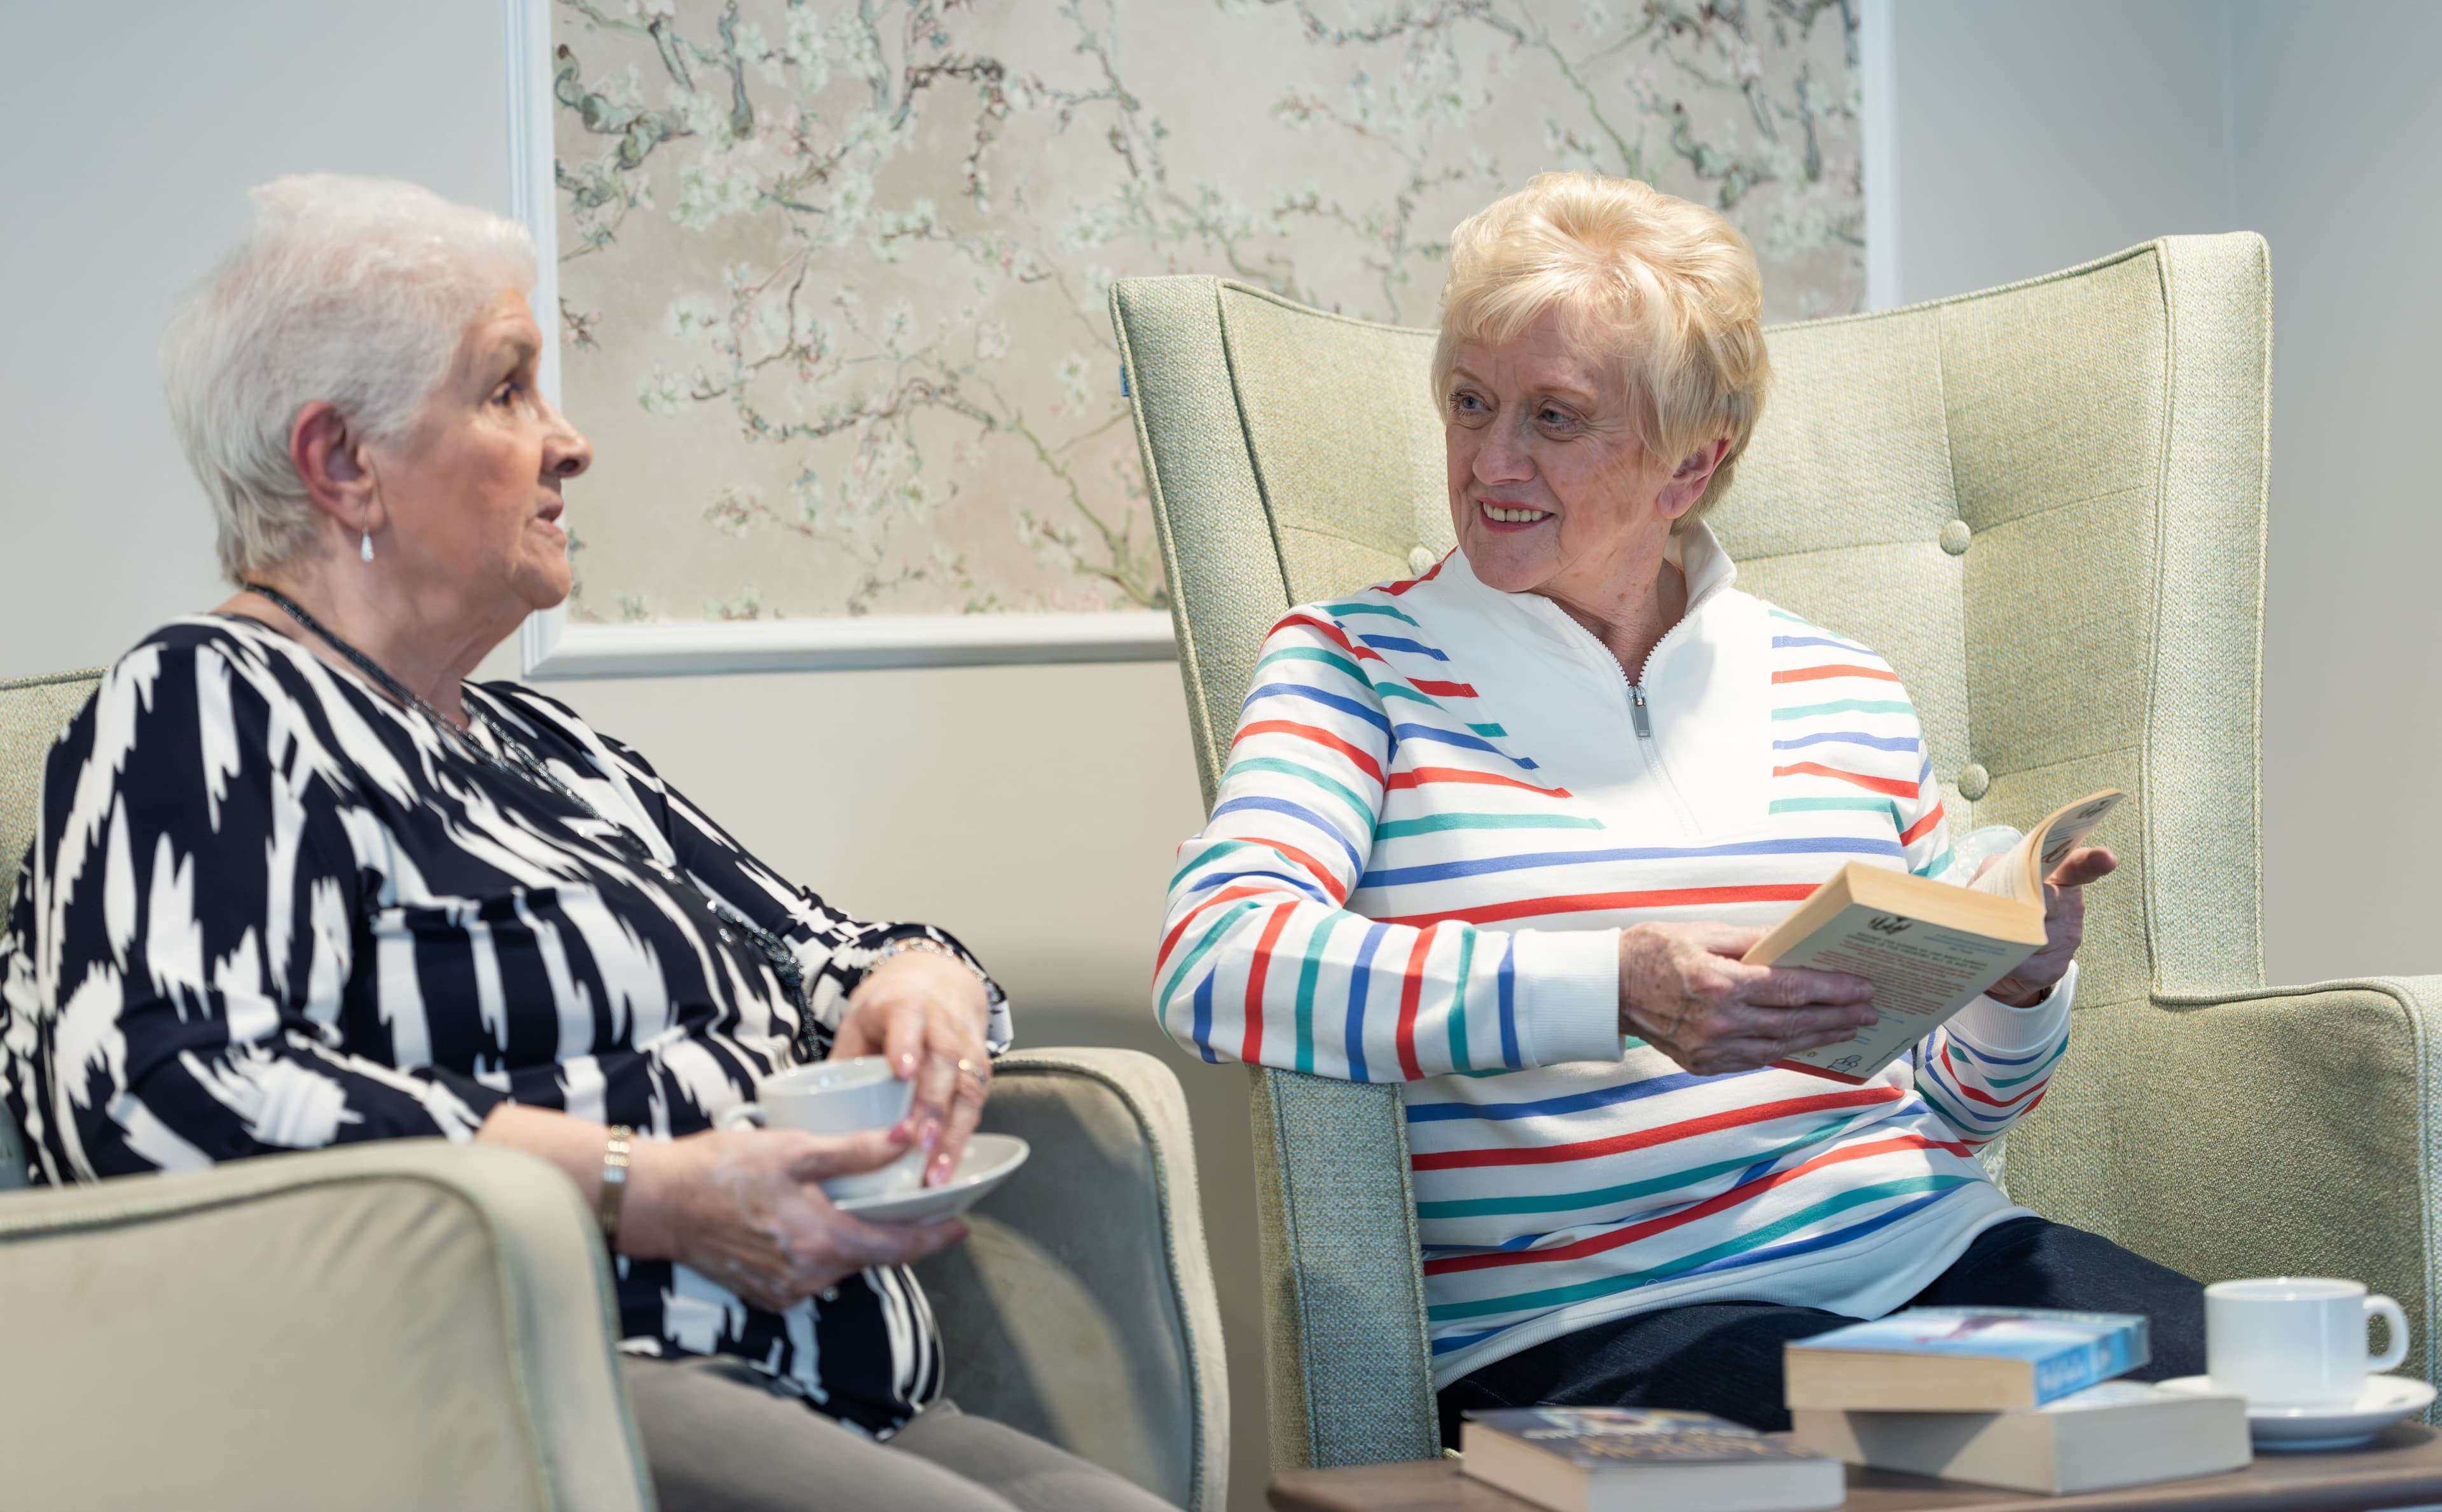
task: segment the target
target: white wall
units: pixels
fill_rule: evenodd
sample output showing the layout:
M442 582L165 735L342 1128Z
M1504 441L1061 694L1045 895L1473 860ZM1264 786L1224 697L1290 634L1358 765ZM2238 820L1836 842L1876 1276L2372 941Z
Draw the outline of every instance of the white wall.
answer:
M1986 0L1874 0L1893 7L1899 252L1898 303L1941 298L2047 273L2170 233L2220 231L2233 228L2227 10L2221 0L2044 0L2040 6Z
M414 5L343 5L281 0L207 6L139 0L100 15L86 5L13 3L6 8L15 114L29 129L9 173L9 208L0 240L0 560L9 570L0 603L0 678L110 661L170 612L218 601L209 517L165 423L155 348L174 300L246 223L242 191L281 173L315 168L414 177L446 194L483 205L504 205L507 180L498 0L420 0Z
M2276 301L2271 515L2263 687L2267 970L2276 983L2358 975L2442 971L2442 888L2431 863L2442 849L2442 816L2422 772L2442 738L2442 712L2427 687L2424 614L2442 543L2430 446L2442 384L2430 355L2442 337L2442 285L2430 267L2442 237L2442 205L2431 189L2442 134L2427 74L2442 48L2442 9L2415 0L2372 0L2342 9L2268 0L1876 0L1892 4L1901 301L1936 298L2032 276L2170 233L2255 229L2269 238Z
M2269 238L2276 301L2271 514L2264 692L2265 844L2269 964L2277 982L2384 973L2442 972L2442 816L2431 770L2442 743L2442 703L2435 698L2432 607L2442 564L2442 484L2432 446L2442 409L2442 283L2433 265L2442 243L2442 201L2433 189L2442 128L2433 101L2432 63L2442 56L2442 7L2404 0L2329 8L2253 2L2233 5L2238 220Z

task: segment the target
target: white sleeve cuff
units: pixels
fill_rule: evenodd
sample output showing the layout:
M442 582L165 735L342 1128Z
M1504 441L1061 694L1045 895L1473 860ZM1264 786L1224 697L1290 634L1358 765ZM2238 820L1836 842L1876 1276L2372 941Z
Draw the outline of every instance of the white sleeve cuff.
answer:
M2078 977L2078 964L2072 959L2067 971L2044 999L2028 1008L2017 1008L1982 994L1974 999L1949 1022L1948 1029L1977 1048L2004 1056L2047 1048L2065 1035Z
M1516 976L1520 1051L1526 1066L1544 1066L1577 1061L1618 1062L1624 1051L1619 1021L1619 929L1577 931L1517 931L1511 937L1511 963Z

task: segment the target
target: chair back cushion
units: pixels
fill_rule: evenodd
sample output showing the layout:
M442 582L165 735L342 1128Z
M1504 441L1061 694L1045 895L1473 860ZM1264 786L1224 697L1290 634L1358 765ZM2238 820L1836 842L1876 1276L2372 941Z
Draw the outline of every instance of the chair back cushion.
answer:
M5 928L20 868L34 832L45 761L62 730L92 696L102 671L96 668L0 682L0 930ZM27 1184L27 1157L17 1126L5 1106L0 1104L0 1192Z

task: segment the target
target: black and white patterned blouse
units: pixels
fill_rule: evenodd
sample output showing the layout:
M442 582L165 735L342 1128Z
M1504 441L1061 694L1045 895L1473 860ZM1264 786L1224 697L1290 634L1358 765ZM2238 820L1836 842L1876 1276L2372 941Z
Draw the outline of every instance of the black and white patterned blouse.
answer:
M956 942L923 925L855 922L772 874L623 745L599 736L564 706L510 683L467 687L593 808L742 915L787 940L801 962L815 1021L805 1026L765 956L683 883L663 882L563 795L486 764L287 638L240 617L173 621L122 657L48 756L36 837L0 938L0 1091L26 1132L34 1181L63 1183L365 1140L436 1136L464 1141L503 1099L671 1139L702 1130L773 1069L828 1052L831 1029L878 946L905 934ZM759 1310L688 1266L620 1258L622 1331L632 1353L738 1356L840 1421L884 1435L939 1392L940 1357L926 1301L904 1270L875 1268L784 1314ZM992 1048L1009 1043L1007 1005L993 988Z

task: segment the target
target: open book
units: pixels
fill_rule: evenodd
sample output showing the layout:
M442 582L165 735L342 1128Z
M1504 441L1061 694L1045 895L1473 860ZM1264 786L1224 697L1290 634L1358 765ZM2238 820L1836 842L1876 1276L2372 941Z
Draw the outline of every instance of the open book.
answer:
M1968 887L1852 862L1817 889L1742 957L1751 964L1810 967L1862 976L1874 983L1878 1020L1851 1040L1773 1063L1777 1066L1852 1084L1869 1079L2016 967L2045 942L2044 885L2051 871L2126 795L2118 789L2088 794L2050 813Z

